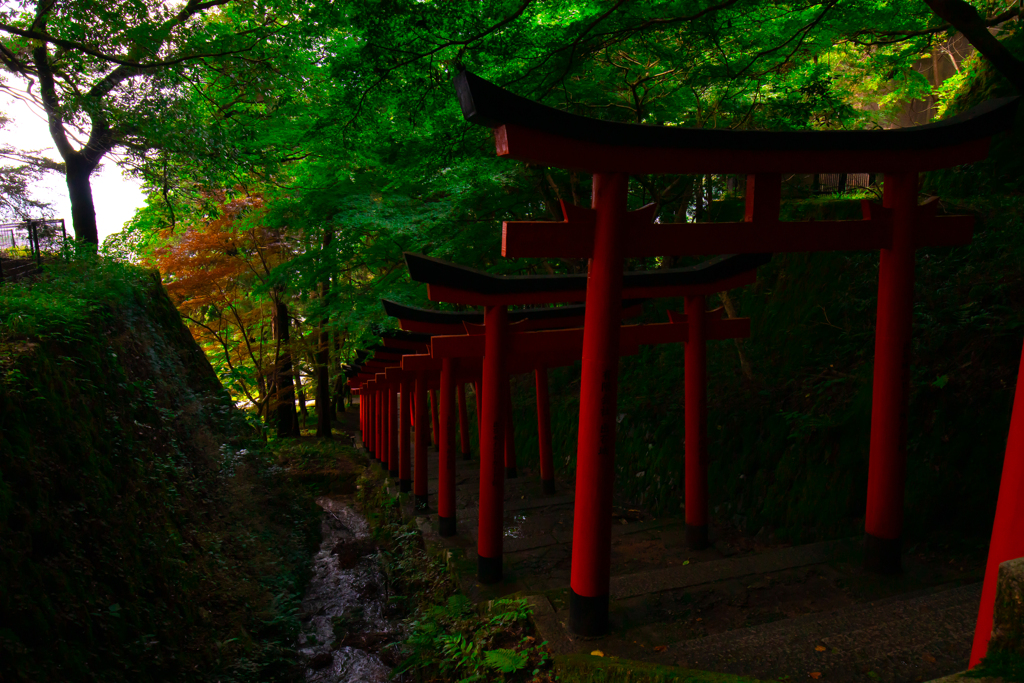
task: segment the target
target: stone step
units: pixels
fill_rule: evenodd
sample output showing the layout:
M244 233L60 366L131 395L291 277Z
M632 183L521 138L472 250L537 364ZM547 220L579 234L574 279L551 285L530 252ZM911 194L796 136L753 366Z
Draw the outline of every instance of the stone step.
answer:
M957 587L938 587L819 614L810 614L673 644L657 657L659 661L694 668L767 678L819 671L824 680L860 680L871 671L873 679L884 682L925 680L965 668L969 656L981 593L981 583Z
M861 539L849 539L841 541L830 541L778 549L757 554L663 568L639 573L615 577L611 581L611 598L618 600L648 594L706 584L744 576L769 573L827 562L839 551L849 547Z

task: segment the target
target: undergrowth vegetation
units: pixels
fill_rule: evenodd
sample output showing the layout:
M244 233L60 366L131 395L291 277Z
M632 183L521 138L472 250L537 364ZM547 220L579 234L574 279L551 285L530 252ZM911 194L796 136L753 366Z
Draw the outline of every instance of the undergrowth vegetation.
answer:
M7 681L238 681L286 680L298 674L293 648L299 624L296 614L317 534L318 511L307 488L293 483L226 394L157 280L144 271L86 256L48 267L44 277L0 285L0 586L0 679Z
M371 526L387 580L390 599L399 603L405 614L406 641L391 646L397 649L392 658L399 661L395 675L412 675L417 682L427 683L436 682L508 681L542 683L553 680L552 661L545 642L538 641L528 620L531 610L525 599L507 598L486 603L479 608L460 592L442 556L428 551L414 522L402 519L400 499L389 496L384 487L384 476L372 468L359 479L359 503Z

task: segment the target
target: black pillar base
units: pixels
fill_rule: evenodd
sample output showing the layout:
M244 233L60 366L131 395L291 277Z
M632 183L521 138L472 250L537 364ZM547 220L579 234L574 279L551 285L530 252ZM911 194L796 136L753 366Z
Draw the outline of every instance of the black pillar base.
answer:
M507 479L512 479L517 478L517 469L514 465L513 467L505 467L505 475Z
M490 558L478 555L478 580L484 584L492 584L500 582L503 578L502 563L502 557Z
M573 633L583 636L598 636L605 635L608 631L609 622L608 620L609 600L609 595L591 597L577 595L574 590L570 589L570 601L569 630Z
M548 480L542 480L542 489L544 494L555 494L556 492L554 479Z
M428 510L429 504L427 495L415 495L415 501L414 506L416 511L424 511Z
M472 457L471 453L467 452L466 452L462 454L462 457L463 461L469 461L473 458Z
M701 550L709 547L708 525L701 525L697 526L686 524L686 539L687 547L692 550Z
M383 461L379 461L380 466L382 470L387 470L389 466L387 462L382 460Z
M443 537L450 537L456 535L456 517L445 517L438 515L439 527L439 535Z
M402 493L406 493L412 491L412 481L405 479L399 479L399 491Z
M397 479L399 475L399 471L396 469L392 470L389 470L389 476L393 479Z
M902 564L901 560L902 550L902 538L886 539L865 533L865 556L864 567L866 571L884 575L894 575L902 573Z

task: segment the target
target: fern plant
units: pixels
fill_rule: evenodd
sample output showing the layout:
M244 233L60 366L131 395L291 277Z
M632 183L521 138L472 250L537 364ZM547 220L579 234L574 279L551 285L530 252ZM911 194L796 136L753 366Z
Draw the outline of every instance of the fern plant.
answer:
M526 667L528 661L528 657L525 653L518 652L512 649L502 648L490 650L484 652L484 664L489 667L500 671L503 673L513 673Z

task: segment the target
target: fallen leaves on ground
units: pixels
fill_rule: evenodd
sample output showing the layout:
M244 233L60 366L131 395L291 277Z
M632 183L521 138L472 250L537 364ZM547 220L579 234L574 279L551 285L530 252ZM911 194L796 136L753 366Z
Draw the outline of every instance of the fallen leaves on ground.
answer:
M590 653L590 654L594 656L604 657L604 653L600 650L595 650Z
M663 652L667 650L667 646L664 645L654 646L654 651L659 652Z
M923 655L923 659L928 662L931 663L937 662L935 657L927 653Z
M810 672L809 675L812 679L817 679L821 678L822 674L821 672L815 671L814 672Z
M815 647L815 650L819 652L824 652L826 649L826 647L820 645Z

